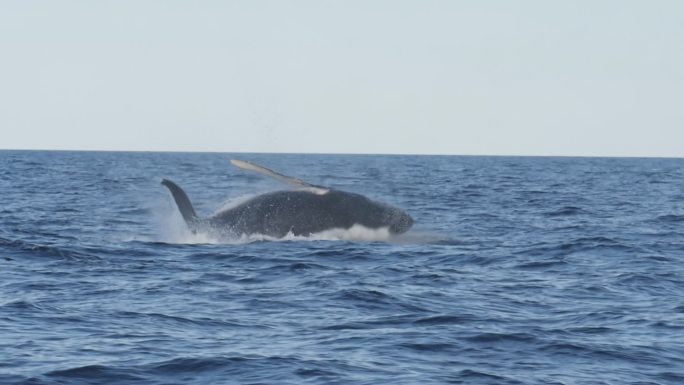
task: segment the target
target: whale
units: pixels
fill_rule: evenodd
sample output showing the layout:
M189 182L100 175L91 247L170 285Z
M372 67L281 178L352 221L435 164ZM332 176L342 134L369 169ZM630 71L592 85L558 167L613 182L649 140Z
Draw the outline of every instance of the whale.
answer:
M286 184L290 188L257 195L233 207L221 211L211 216L202 218L197 215L188 196L181 187L166 178L160 183L168 188L185 223L193 233L206 232L231 237L239 237L245 235L262 235L277 238L282 238L290 234L296 236L308 236L328 230L338 229L347 230L355 226L362 226L372 230L385 229L391 234L402 234L409 230L414 222L413 218L403 210L382 202L372 200L361 194L311 184L297 178L291 177L252 163L236 159L229 161L237 168L257 172Z

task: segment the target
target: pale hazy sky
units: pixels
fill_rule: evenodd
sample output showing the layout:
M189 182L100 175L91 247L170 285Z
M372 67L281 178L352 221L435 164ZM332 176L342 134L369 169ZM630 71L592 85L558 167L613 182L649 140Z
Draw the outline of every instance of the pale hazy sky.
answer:
M684 1L589 1L400 0L328 1L174 1L170 0L54 1L1 1L0 6L0 148L252 152L289 152L650 156L684 156Z

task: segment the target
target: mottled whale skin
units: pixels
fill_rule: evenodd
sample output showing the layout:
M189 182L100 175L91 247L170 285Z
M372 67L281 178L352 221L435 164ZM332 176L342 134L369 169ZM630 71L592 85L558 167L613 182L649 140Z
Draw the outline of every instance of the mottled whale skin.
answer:
M188 227L193 231L216 231L231 236L259 234L279 238L291 234L297 236L306 236L332 229L348 229L355 225L360 225L370 229L379 229L386 228L391 234L401 234L410 229L414 220L405 212L389 205L371 200L362 195L308 184L298 179L287 177L257 165L240 161L233 161L233 164L241 168L257 171L298 187L297 189L275 191L256 196L236 206L220 212L208 218L198 218L186 193L177 185L170 180L164 179L161 183L169 189Z

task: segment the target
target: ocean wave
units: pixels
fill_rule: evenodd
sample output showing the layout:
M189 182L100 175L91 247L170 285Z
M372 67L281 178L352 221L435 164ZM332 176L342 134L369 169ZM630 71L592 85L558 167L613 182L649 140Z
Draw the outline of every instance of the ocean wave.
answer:
M565 206L555 210L549 211L544 213L545 216L552 217L558 217L578 215L584 213L584 210L582 208L574 206Z
M654 220L655 222L666 223L671 223L675 224L684 222L684 215L668 214L666 215L661 215L655 218Z
M32 379L26 382L25 385L32 384L49 383L55 381L64 381L69 384L80 385L78 384L107 383L137 383L143 380L144 377L126 368L119 368L95 364L52 371L43 375L48 378L43 382L39 379Z
M68 260L82 260L86 261L101 260L101 257L95 254L70 248L65 246L50 244L43 244L16 239L12 240L10 239L0 238L0 247L4 252L9 254L14 257L21 256L28 256L46 258L56 258Z
M299 384L303 381L326 381L348 379L345 371L350 369L347 365L338 364L336 369L327 363L290 356L233 355L233 356L181 357L145 364L99 363L52 370L38 376L19 381L17 385L65 383L78 385L83 384L140 384L199 383L222 384L245 383L266 383Z
M409 327L416 317L414 313L404 313L395 315L374 317L351 321L345 320L341 322L330 325L319 326L321 330L349 330L382 329L390 327L394 328Z
M457 324L461 324L474 321L476 318L471 315L437 315L416 319L413 323L418 326L429 326L442 325Z
M588 237L580 237L566 241L542 243L515 251L517 255L533 257L561 258L567 256L582 254L594 254L601 253L603 257L611 254L620 256L627 252L631 252L640 253L645 251L643 248L634 246L609 237L597 236L590 236ZM542 262L563 263L562 260L557 259L549 261L534 261L531 263Z
M483 343L485 344L496 343L496 344L509 342L516 343L533 343L537 341L537 337L531 334L525 333L498 333L488 332L464 337L464 339L470 342L477 343Z

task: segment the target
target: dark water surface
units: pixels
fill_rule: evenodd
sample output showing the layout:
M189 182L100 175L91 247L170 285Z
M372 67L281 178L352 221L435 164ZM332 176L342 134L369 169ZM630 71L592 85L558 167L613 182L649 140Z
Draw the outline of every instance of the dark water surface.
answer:
M0 151L0 384L662 384L684 384L684 159L649 159L276 155L240 155L246 159L314 183L358 192L406 209L417 222L412 232L386 243L381 233L363 232L271 241L249 238L226 244L187 232L160 178L170 178L185 188L201 214L207 215L235 199L281 187L261 176L231 168L223 154L32 152Z

